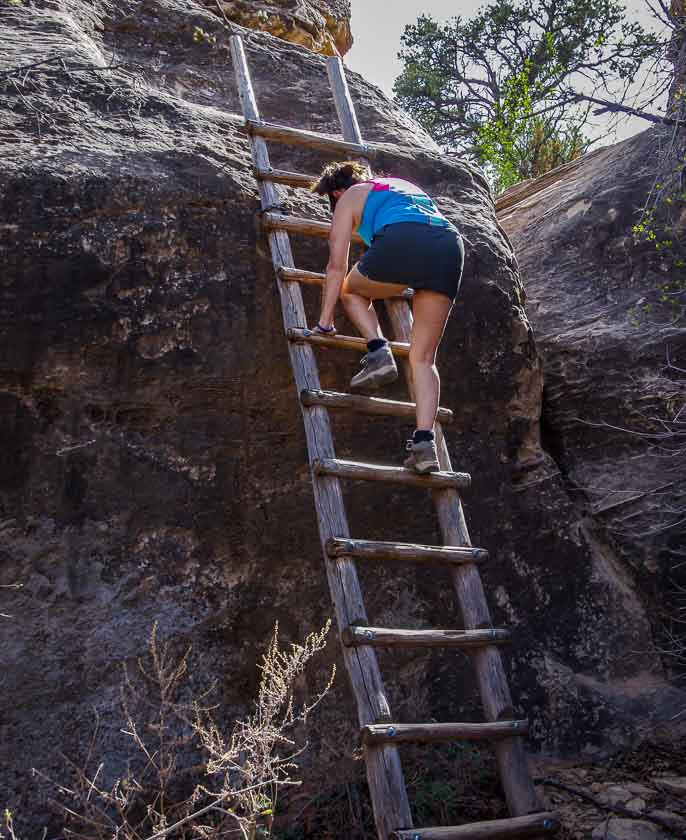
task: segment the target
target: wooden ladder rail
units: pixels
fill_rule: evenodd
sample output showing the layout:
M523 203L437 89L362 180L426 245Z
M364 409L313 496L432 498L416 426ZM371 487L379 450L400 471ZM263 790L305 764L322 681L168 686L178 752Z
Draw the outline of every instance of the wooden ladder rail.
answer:
M349 558L329 558L326 547L329 539L350 536L339 479L333 476L322 475L312 472L312 483L321 541L339 632L350 626L369 624L354 561ZM412 828L412 818L397 747L391 743L365 751L367 775L378 835L384 840L395 830ZM344 646L343 655L355 696L360 728L390 719L390 710L375 651L371 646L353 647ZM280 274L280 266L295 269L288 233L274 228L267 233L275 269L285 331L308 327L299 283L284 282ZM300 402L310 463L335 458L333 442L327 407L318 404L306 405ZM238 35L230 38L231 52L243 113L247 123L258 123L260 118L242 42ZM318 371L312 345L288 341L289 353L298 395L305 390L320 391ZM270 163L266 143L262 136L250 133L250 143L254 165L259 170L270 170ZM258 180L262 211L280 204L280 193L272 181Z
M327 571L344 648L367 649L390 645L442 645L468 647L487 653L508 639L507 632L492 629L478 573L466 595L472 595L472 613L478 613L480 593L486 619L484 628L461 631L407 631L368 627L355 570L351 567L355 587L336 590L336 581L345 584L354 557L412 560L416 562L440 561L453 569L458 598L461 592L459 571L471 568L488 553L470 547L459 498L455 490L469 485L469 476L443 471L422 480L410 470L314 457L306 423L306 430L321 535L332 530L321 516L321 502L328 498L317 494L316 477L343 477L397 482L437 488L434 497L444 535L457 531L457 545L429 546L352 540L344 534L325 541L325 558L335 560L340 568ZM361 730L379 840L473 840L539 836L555 832L559 826L556 814L541 812L537 802L527 816L454 827L413 829L399 762L393 768L386 763L384 776L374 776L380 753L400 741L453 740L457 738L488 738L505 743L507 749L496 751L511 813L513 793L526 792L526 781L532 787L522 746L520 765L512 758L513 736L525 734L526 722L506 720L507 708L501 703L500 716L482 724L367 724ZM270 139L362 155L373 148L358 142L341 141L286 127L260 123L240 38L232 48L245 119L252 139ZM276 214L263 213L263 227L270 233L270 245L278 279L284 283L292 281L320 284L323 276L294 269L287 231L325 236L330 225L292 217L287 222ZM364 398L312 389L301 389L301 405L350 409L404 416L411 404ZM303 186L304 177L281 172L273 179L265 146L251 145L256 176L273 189L260 191L263 211L279 200L273 182ZM328 70L338 112L344 127L347 119L354 129L356 122L340 60L331 59ZM318 343L329 343L342 349L359 349L360 340L352 337L317 338L304 328L288 327L286 306L282 306L287 335L291 343L307 346ZM377 676L383 693L376 661L362 672L363 682L355 682L360 670L345 657L358 707L358 715L362 721L372 700L363 679ZM409 336L411 314L398 300L387 301L395 331ZM350 603L359 603L362 617L358 626L348 623L350 613L339 607L348 595ZM510 697L499 657L502 682L484 686L480 679L482 697L493 697L499 687ZM441 462L449 468L449 459L440 426L437 430ZM446 518L441 503L449 492L455 495ZM405 356L410 344L395 341L396 355ZM378 694L379 706L387 709L379 718L389 722L388 703ZM286 240L287 254L271 236L278 233ZM317 371L313 356L307 373L317 380ZM340 518L346 524L339 486ZM394 813L399 810L407 812L400 824ZM330 451L333 444L325 415ZM444 409L442 417L449 421L452 414ZM488 717L488 704L484 698L483 704ZM396 829L388 834L395 820Z
M513 737L497 742L495 748L502 783L510 813L516 817L528 815L542 810L529 770L522 738ZM487 720L493 723L513 716L513 704L499 648L494 645L476 649L473 656L482 703ZM493 627L478 568L474 563L455 567L451 572L454 587L466 630L478 630ZM472 546L459 494L456 490L447 489L431 491L445 546ZM327 70L344 139L358 146L364 144L340 57L327 59ZM412 314L406 301L395 298L384 301L396 341L409 342L412 328ZM436 421L437 445L441 470L452 472L450 457L440 423ZM410 396L414 400L414 390L409 362L403 361Z

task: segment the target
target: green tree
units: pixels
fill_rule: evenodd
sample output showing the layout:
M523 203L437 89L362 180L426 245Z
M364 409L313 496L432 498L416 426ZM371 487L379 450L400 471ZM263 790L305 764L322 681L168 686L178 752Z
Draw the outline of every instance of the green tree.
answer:
M591 104L582 105L584 94L617 96L617 86L626 92L644 63L664 47L655 34L628 18L619 0L502 0L483 7L470 20L457 16L443 25L427 15L405 28L399 55L404 67L393 88L398 99L446 150L467 156L486 167L497 189L536 175L578 156L589 146L583 132Z

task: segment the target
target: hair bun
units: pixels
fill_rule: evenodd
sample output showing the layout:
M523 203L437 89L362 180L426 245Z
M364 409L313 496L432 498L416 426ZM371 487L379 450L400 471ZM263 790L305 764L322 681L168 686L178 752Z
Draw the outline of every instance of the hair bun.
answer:
M330 195L334 191L340 189L346 189L358 183L371 177L369 169L356 161L334 162L325 167L319 179L311 184L310 190L321 195Z

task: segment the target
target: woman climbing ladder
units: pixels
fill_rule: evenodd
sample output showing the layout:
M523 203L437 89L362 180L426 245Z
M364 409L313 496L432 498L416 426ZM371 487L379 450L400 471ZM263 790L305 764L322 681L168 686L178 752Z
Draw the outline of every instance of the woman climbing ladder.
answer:
M367 354L362 361L362 369L352 379L351 388L376 388L398 379L397 367L388 342L383 336L372 300L397 296L408 287L413 288L413 322L409 359L415 391L416 409L416 431L406 447L410 453L404 464L423 474L439 470L434 434L434 425L440 397L440 379L435 362L437 349L459 288L464 258L464 249L459 232L440 212L431 198L414 184L398 178L369 178L368 170L356 161L330 164L311 188L315 193L329 196L333 217L329 241L329 256L320 317L314 331L330 335L335 333L334 318L336 304L339 296L349 318L367 341ZM348 274L349 246L354 229L370 248Z

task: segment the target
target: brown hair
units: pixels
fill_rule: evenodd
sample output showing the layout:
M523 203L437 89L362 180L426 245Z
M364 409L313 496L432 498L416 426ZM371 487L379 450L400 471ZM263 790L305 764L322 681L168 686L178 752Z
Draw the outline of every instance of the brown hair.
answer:
M328 195L332 212L336 204L336 199L333 195L334 190L346 189L371 177L370 169L356 161L347 161L329 164L323 171L319 179L311 184L310 190L322 196Z

